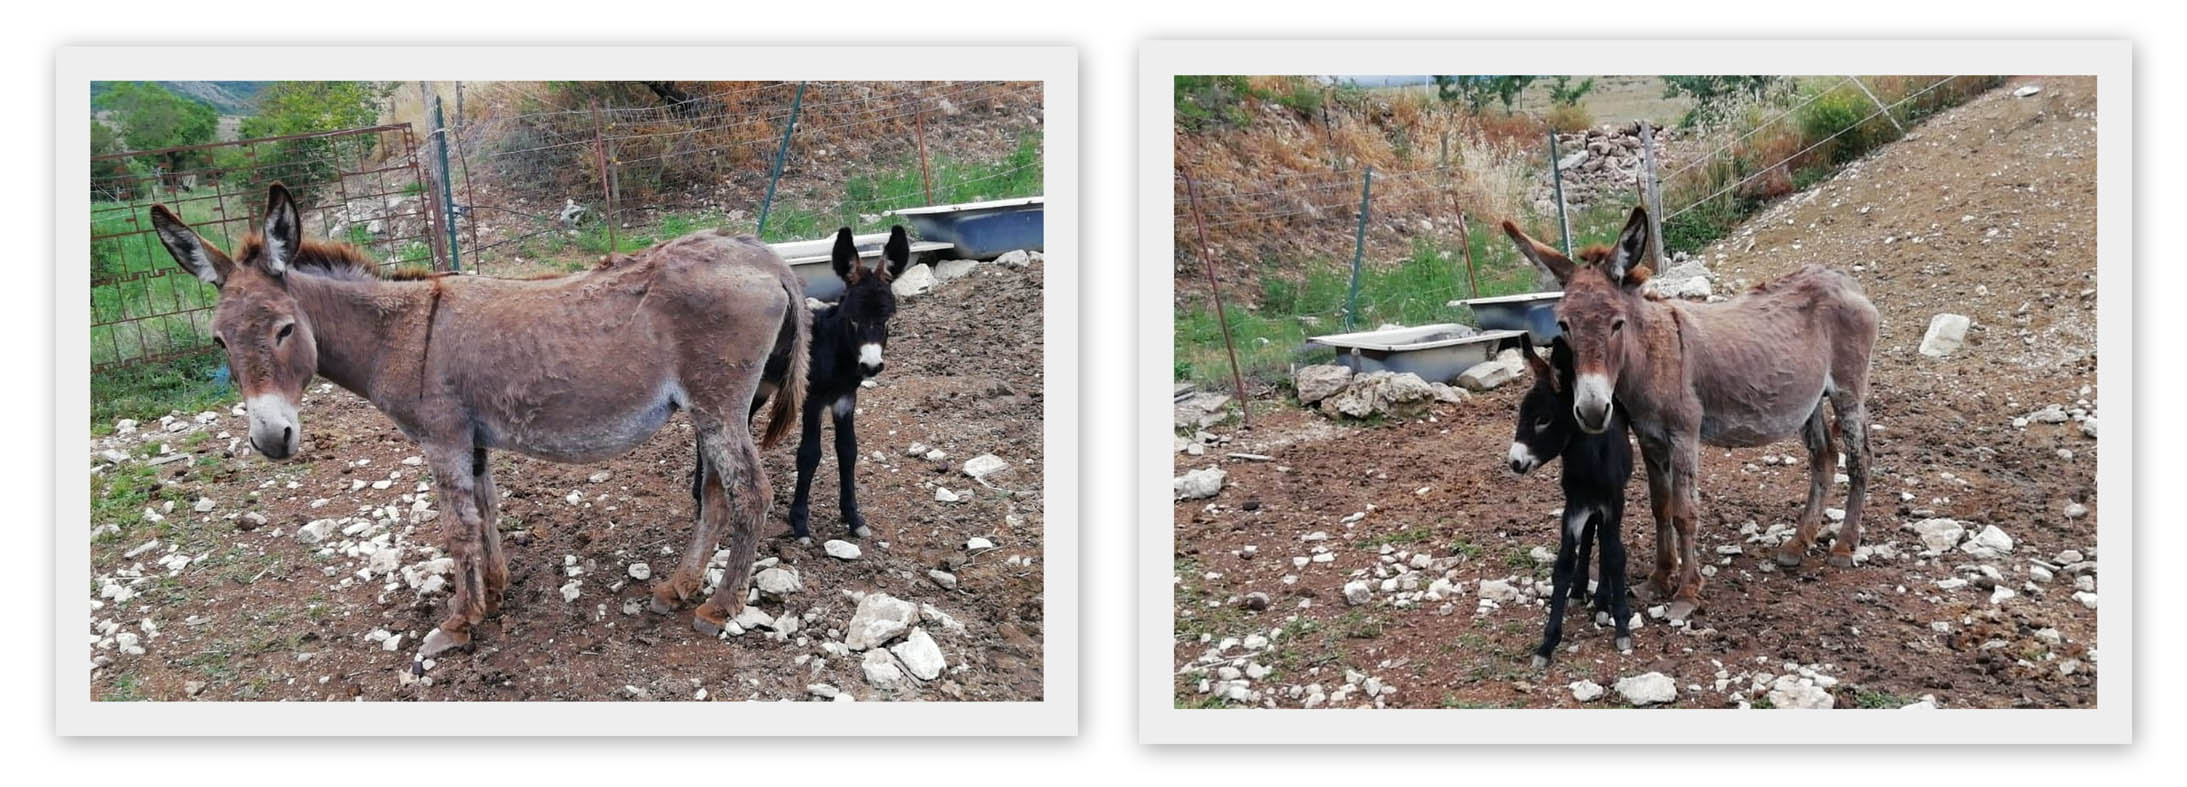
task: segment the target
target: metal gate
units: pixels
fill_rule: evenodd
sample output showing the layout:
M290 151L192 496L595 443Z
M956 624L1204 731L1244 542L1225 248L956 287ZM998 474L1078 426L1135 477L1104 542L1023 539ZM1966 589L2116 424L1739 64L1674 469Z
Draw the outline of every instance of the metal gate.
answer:
M346 242L368 249L386 267L413 265L446 270L448 257L441 202L420 160L418 143L409 123L91 156L90 203L91 356L93 373L199 355L212 349L210 323L215 290L178 267L151 231L149 206L164 203L212 243L229 250L262 223L267 185L280 181L292 189L301 207L307 236Z

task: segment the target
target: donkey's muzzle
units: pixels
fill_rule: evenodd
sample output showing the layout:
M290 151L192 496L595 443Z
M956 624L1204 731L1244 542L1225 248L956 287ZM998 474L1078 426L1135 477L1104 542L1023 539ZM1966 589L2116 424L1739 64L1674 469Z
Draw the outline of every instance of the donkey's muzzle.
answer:
M286 459L295 454L300 446L301 430L296 408L282 397L263 395L249 399L245 404L249 419L248 441L253 449L270 459L279 460Z
M881 344L868 343L861 346L858 357L858 363L861 374L865 377L878 376L883 370L885 366Z
M1588 374L1579 376L1574 387L1574 402L1572 411L1580 429L1587 434L1601 434L1608 429L1613 406L1612 385L1606 376L1598 374Z

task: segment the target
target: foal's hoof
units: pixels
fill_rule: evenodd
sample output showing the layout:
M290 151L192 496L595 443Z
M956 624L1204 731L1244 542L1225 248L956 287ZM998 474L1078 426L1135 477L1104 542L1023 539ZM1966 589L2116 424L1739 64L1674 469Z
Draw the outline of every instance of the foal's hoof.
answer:
M666 615L673 611L673 606L660 598L653 596L649 596L647 606L647 611L652 614L657 615Z
M435 627L424 639L414 659L413 673L422 673L424 660L454 649L466 647L472 643L470 633L452 634L445 630Z
M1549 665L1550 661L1548 657L1537 654L1532 657L1532 668L1535 670L1543 670Z
M1781 550L1774 553L1773 558L1778 565L1789 568L1798 567L1804 562L1804 554L1797 551Z
M852 528L849 532L854 536L862 539L872 537L872 532L869 526L859 525Z
M1685 621L1699 608L1696 602L1682 600L1675 600L1668 605L1666 616L1670 621Z
M809 536L799 536L794 539L798 545L804 547L809 547L813 545L813 539Z
M1849 568L1853 566L1853 556L1849 554L1844 554L1832 553L1828 559L1829 565L1839 568Z
M1633 645L1631 637L1627 636L1615 637L1614 644L1617 650L1622 654L1628 655L1631 654Z

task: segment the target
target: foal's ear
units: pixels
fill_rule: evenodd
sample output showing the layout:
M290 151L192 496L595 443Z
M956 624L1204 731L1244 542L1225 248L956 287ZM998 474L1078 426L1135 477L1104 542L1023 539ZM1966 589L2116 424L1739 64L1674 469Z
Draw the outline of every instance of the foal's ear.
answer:
M1507 219L1501 225L1504 231L1516 244L1520 253L1536 265L1548 271L1561 283L1567 281L1575 268L1574 263L1567 257L1553 248L1535 240L1522 231L1514 221Z
M232 272L233 262L225 253L207 243L175 214L163 205L153 205L150 211L153 228L164 246L181 266L204 282L220 287Z
M910 246L906 230L900 224L891 228L890 236L883 249L887 264L884 270L886 277L892 279L901 274L910 262Z
M840 278L847 282L855 282L862 271L859 266L859 254L856 246L852 229L844 226L837 233L832 252L832 261L834 270Z
M1559 381L1551 364L1540 356L1533 347L1529 338L1528 344L1519 348L1536 380L1546 382L1553 392L1561 392Z
M263 248L259 263L267 274L278 277L283 275L302 244L300 216L292 195L281 183L274 183L269 189L265 222L262 230Z
M1627 223L1620 234L1610 256L1603 263L1604 273L1611 279L1629 287L1637 287L1647 279L1645 272L1635 273L1645 265L1651 244L1651 228L1645 208L1636 206L1631 213Z

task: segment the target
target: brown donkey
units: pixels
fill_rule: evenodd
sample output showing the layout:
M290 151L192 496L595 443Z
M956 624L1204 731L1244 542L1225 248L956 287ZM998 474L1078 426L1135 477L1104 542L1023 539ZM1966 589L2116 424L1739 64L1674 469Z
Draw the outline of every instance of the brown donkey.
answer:
M1574 414L1583 430L1601 432L1613 406L1625 407L1643 454L1657 532L1655 569L1645 588L1656 598L1671 598L1670 617L1683 620L1697 608L1702 579L1696 550L1697 472L1700 445L1758 446L1799 436L1810 453L1811 481L1797 533L1774 556L1780 565L1798 566L1817 535L1825 493L1834 479L1838 440L1842 441L1850 484L1845 516L1829 561L1849 567L1860 537L1860 521L1869 479L1866 388L1879 315L1851 277L1811 265L1723 303L1697 304L1666 300L1640 292L1649 270L1637 267L1650 243L1646 212L1636 208L1610 253L1588 264L1577 264L1507 221L1501 225L1525 257L1552 273L1565 287L1556 316L1575 357ZM1824 403L1836 411L1835 432L1825 426Z
M810 333L801 282L781 259L755 240L704 231L666 242L606 269L552 279L526 281L440 275L411 281L383 280L357 249L301 238L299 213L287 189L271 186L263 232L245 237L234 258L208 243L162 205L152 208L152 224L180 265L219 289L212 327L246 402L250 445L271 459L295 454L302 439L297 407L306 384L316 374L367 399L421 446L441 501L443 539L456 568L448 617L424 639L417 660L470 643L472 627L496 610L510 578L496 525L497 497L487 464L488 449L506 449L557 462L595 462L626 454L662 427L674 410L687 409L697 430L709 504L675 572L652 588L654 601L665 606L695 597L724 525L728 526L729 564L720 588L695 613L694 626L710 635L741 608L771 494L745 417L772 349L784 343L801 366ZM795 423L805 375L798 369L772 409L763 444L772 446Z

